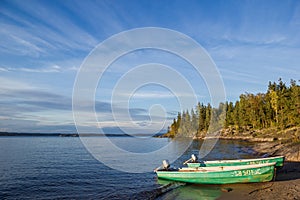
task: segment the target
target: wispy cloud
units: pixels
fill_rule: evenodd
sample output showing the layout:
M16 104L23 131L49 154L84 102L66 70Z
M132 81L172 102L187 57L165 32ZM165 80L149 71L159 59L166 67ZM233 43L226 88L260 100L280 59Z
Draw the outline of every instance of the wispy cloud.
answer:
M9 130L14 130L9 124L14 120L18 129L27 130L31 129L34 130L45 130L46 126L50 132L50 130L58 130L57 127L72 127L73 123L72 110L72 99L69 97L47 91L43 91L44 89L33 86L25 82L0 77L0 81L5 84L0 84L0 93L1 97L0 104L0 118L4 120L0 123L0 127L5 127ZM101 123L104 128L111 128L116 127L116 124L126 127L133 123L139 126L143 123L150 123L150 118L147 110L140 108L126 108L115 106L113 111L112 109L112 105L107 102L96 101L95 106L96 112L92 112L88 102L86 103L82 102L80 110L85 119L76 125L81 126L86 126L97 127L100 125L96 123L91 123L95 118L95 114L97 113L97 115ZM163 118L160 116L153 116L151 124L160 122ZM114 121L113 112L119 116L118 121ZM129 113L130 118L127 117Z
M19 89L22 90L27 90L36 88L37 87L33 86L32 85L22 81L9 78L1 77L0 75L0 82L3 84L0 84L0 91L2 91L4 93L8 91Z
M150 91L146 92L144 91L142 92L128 93L126 92L122 93L118 93L117 96L122 96L129 97L135 99L135 98L139 99L143 99L164 98L174 98L174 95L172 93L164 91Z
M286 80L299 78L299 63L300 41L299 37L300 5L299 1L277 2L272 4L268 2L244 1L191 2L187 4L180 1L158 3L141 1L126 2L104 1L31 1L2 1L0 8L0 95L0 129L36 131L74 130L74 125L72 121L71 98L76 72L84 59L96 45L116 33L130 29L148 26L169 28L186 34L200 43L209 53L217 65L225 84L227 93L234 100L244 91L259 91L264 90L267 82L276 80L280 77ZM171 105L170 101L177 97L188 98L196 93L197 98L206 101L210 96L207 87L217 83L204 80L219 76L218 71L203 70L204 77L196 73L188 63L182 59L164 52L154 52L150 50L143 50L125 55L112 64L101 81L95 104L97 114L104 128L117 130L112 114L110 97L119 79L133 68L146 63L160 63L174 69L173 74L159 70L142 70L141 73L134 74L129 78L142 84L144 80L169 80L169 85L165 84L167 88L174 88L176 96L166 90L154 88L138 90L130 94L127 83L115 94L121 103L116 106L114 111L119 113L121 127L133 128L132 123L139 126L145 126L165 118L155 113L151 122L148 107L152 103L166 104L166 120L170 120L177 112L176 103ZM162 42L172 41L171 45L179 47L186 52L188 57L199 58L198 54L192 55L191 47L180 39L172 38L168 35L159 35ZM95 117L84 102L80 107L84 120L82 125L94 131L98 124L89 122ZM134 37L129 40L126 37L103 53L106 60L109 52L119 52L120 47L130 47L138 38ZM190 83L196 91L188 91L182 82ZM133 99L130 109L126 108L122 102L129 103L125 97ZM143 35L142 41L148 42L150 37L148 33ZM100 62L93 63L97 69ZM132 119L128 120L128 112ZM90 76L85 81L90 82ZM193 106L191 101L189 108Z
M261 80L260 82L256 75L254 75L249 73L241 72L240 72L236 69L229 70L227 69L221 69L221 73L223 78L229 80L235 80L237 81L250 83L261 84Z
M57 9L53 10L53 6L48 6L39 2L36 2L30 6L27 3L18 1L19 2L11 2L11 6L22 11L20 15L16 15L14 10L2 8L2 14L6 16L7 19L13 19L13 24L11 20L2 20L1 25L2 26L1 33L2 37L8 40L1 40L2 46L4 51L9 51L12 53L37 57L41 57L41 54L48 55L50 54L49 49L55 52L63 50L65 51L80 50L91 50L91 48L99 42L83 28L77 26L72 20L71 16L65 16L64 13ZM24 25L22 27L18 24Z
M0 67L0 71L4 72L8 72L9 70L5 67Z
M27 72L42 73L47 73L60 72L62 70L60 66L55 65L47 68L19 68L15 70L17 70Z
M63 67L56 65L51 65L53 66L45 67L0 67L0 71L5 72L20 72L37 73L54 73L63 72L74 71L78 71L79 69L79 67L71 66L73 67Z

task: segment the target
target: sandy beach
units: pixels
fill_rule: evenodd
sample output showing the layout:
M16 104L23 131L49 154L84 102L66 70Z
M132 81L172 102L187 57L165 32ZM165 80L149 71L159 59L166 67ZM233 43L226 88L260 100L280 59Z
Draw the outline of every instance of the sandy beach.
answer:
M272 200L279 199L300 199L300 162L286 162L284 167L278 171L274 181L266 183L243 184L225 185L224 184L223 188L230 188L233 190L229 192L224 192L222 196L218 199L228 200L226 199L247 199L251 200L256 199L274 199Z
M225 192L223 194L219 199L247 199L251 200L256 199L274 199L300 199L300 167L299 150L300 144L294 144L266 143L260 143L254 148L258 154L282 155L286 156L286 160L283 167L281 169L277 169L276 172L275 180L271 182L264 183L244 184L224 185L223 187Z

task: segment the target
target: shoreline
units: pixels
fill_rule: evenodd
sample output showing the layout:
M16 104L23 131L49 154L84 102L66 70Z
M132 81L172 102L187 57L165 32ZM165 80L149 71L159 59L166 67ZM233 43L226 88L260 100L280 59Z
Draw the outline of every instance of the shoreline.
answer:
M273 128L265 129L260 130L246 129L242 132L239 132L233 128L222 129L215 133L209 133L203 132L197 135L183 135L183 137L191 138L194 140L207 140L212 139L233 140L237 140L250 142L254 142L253 150L255 151L255 155L260 156L264 155L272 156L277 155L281 155L285 156L286 161L293 161L300 162L300 127L293 127L283 130L277 130ZM166 134L159 136L161 138L173 138ZM181 136L176 137L180 138Z
M279 140L280 141L285 139L281 138L275 138L271 137L261 138L257 138L250 136L210 136L208 137L194 137L192 138L196 140L199 139L205 140L208 139L215 139L232 140L239 140L253 142L271 142Z
M242 133L238 133L233 130L224 129L219 132L219 136L213 136L205 137L205 133L203 137L191 137L195 140L217 139L228 140L237 140L253 142L253 146L251 149L254 155L258 157L266 156L270 157L271 156L281 155L285 156L284 166L280 169L276 169L275 181L263 183L239 184L230 184L221 186L222 195L217 199L222 200L242 199L240 200L267 199L300 199L300 127L294 127L286 130L276 132L275 130L248 130Z

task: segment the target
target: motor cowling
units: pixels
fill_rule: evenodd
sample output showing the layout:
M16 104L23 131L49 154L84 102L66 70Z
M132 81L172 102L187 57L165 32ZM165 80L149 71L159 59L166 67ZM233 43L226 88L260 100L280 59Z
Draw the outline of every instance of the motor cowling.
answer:
M191 158L193 162L197 162L198 160L197 156L194 154L193 155L192 153Z
M168 160L164 160L162 161L163 165L162 165L164 169L168 169L170 166L169 161Z

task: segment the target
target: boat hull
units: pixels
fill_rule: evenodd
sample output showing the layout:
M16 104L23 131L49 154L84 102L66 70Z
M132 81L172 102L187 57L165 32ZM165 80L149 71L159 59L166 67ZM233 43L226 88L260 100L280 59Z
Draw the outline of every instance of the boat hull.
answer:
M198 169L194 169L190 168L180 169L176 171L156 171L158 178L174 181L201 184L223 184L242 183L265 182L272 181L274 174L274 169L275 163L264 164L243 166L238 166L230 167L232 166L222 167L206 167Z
M187 166L192 168L203 167L222 166L230 166L247 165L260 164L267 163L271 163L275 162L276 163L275 167L282 167L284 163L284 156L279 156L275 157L265 158L249 159L233 160L227 160L209 161L205 161L198 163L187 163Z

